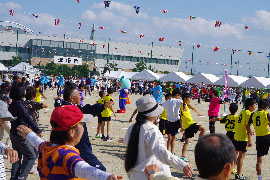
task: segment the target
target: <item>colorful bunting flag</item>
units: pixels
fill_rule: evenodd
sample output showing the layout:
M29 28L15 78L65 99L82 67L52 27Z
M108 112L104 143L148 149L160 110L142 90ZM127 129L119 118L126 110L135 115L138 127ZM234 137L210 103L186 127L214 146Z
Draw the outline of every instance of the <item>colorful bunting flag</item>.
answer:
M220 27L222 23L221 21L216 21L215 26L216 27Z
M60 22L60 19L55 19L55 25L58 26Z
M80 21L78 24L78 28L81 29L82 23Z
M253 55L253 52L252 51L248 51L249 53L249 55Z
M106 45L103 45L103 47L104 49Z
M217 52L219 49L219 47L215 47L214 50L214 52Z
M162 10L164 14L168 12L168 10Z
M140 7L138 6L134 6L134 8L136 12L136 14L138 14L140 9Z
M7 26L7 30L10 30L8 31L12 30L12 26Z
M103 30L105 28L103 27L99 27L99 29Z
M249 30L249 27L247 26L245 26L245 30Z
M182 46L182 43L184 42L180 41L179 42L179 46Z
M195 18L195 16L190 16L190 20L196 19Z
M164 41L166 39L162 37L163 38L159 38L159 41Z
M79 2L81 1L77 0L78 3L81 3Z
M10 15L13 16L15 11L16 10L9 9Z
M33 17L38 18L39 16L40 15L32 14L32 16L35 16Z
M112 1L108 1L104 0L104 2L105 8L109 7L111 2Z
M200 44L197 44L197 48L200 48Z
M140 34L140 38L143 38L144 36L144 34Z
M119 31L123 34L127 33L125 32L127 31L121 30Z

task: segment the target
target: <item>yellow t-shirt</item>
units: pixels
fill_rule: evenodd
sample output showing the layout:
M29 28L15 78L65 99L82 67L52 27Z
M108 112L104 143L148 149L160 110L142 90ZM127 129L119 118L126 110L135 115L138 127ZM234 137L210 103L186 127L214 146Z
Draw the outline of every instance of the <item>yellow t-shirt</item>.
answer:
M238 119L235 123L235 130L234 128L235 132L234 139L238 141L248 141L248 137L246 129L246 127L249 121L251 113L249 110L242 110L239 115L238 118Z
M221 124L225 124L225 130L227 131L234 132L235 126L235 122L238 121L238 116L236 115L227 115L229 116L225 116L219 119Z
M265 136L270 134L269 129L269 127L268 112L267 112L263 110L259 111L255 111L252 116L252 119L250 119L249 124L253 124L256 134L256 136Z
M185 111L184 108L184 103L182 103L180 108L181 114L180 112L181 118L181 119L183 127L182 127L184 130L188 128L191 125L195 123L192 117L189 109L187 105L185 103Z
M39 102L40 104L41 100L41 96L42 96L40 92L40 88L36 88L36 93L35 102Z
M100 98L96 103L97 104L104 104L104 98Z
M165 110L161 113L160 118L160 119L167 120L167 117L166 108L163 109Z
M107 108L101 112L101 117L111 117L111 108ZM104 105L106 102L113 101L112 97L108 96L105 96L104 99Z

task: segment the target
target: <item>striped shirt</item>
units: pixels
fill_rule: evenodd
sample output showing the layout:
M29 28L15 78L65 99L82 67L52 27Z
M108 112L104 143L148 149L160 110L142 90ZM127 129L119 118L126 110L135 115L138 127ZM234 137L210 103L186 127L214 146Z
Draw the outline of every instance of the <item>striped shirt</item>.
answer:
M63 180L73 180L78 179L80 178L76 178L74 171L75 166L78 162L83 161L81 158L77 149L71 146L66 145L56 146L52 146L50 142L44 142L40 144L38 152L39 152L38 163L38 169L39 175L41 180L50 180L54 179Z

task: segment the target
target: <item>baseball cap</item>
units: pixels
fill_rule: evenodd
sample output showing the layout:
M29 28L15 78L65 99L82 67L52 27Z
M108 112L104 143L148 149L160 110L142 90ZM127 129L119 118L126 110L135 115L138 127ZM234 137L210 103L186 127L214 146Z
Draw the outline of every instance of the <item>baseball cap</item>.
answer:
M164 107L163 107L158 104L157 103L154 97L148 94L147 94L136 101L136 105L139 113L140 113L148 117L154 117L159 115L164 111Z
M75 105L65 105L55 108L51 116L50 122L52 126L52 130L57 131L68 131L69 128L74 126L78 124L83 118L84 117L83 114L79 108Z
M5 101L0 100L0 118L1 118L5 119L5 121L11 121L15 120L15 119L8 110L8 106L7 103L3 102Z

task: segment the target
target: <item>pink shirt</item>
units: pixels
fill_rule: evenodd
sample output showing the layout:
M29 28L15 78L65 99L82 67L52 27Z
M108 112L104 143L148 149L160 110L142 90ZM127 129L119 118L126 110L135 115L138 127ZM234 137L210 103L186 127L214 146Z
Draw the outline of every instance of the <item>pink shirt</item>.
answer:
M219 111L220 107L219 101L222 99L218 98L213 98L211 99L210 100L209 108L208 112L208 116L218 116Z

